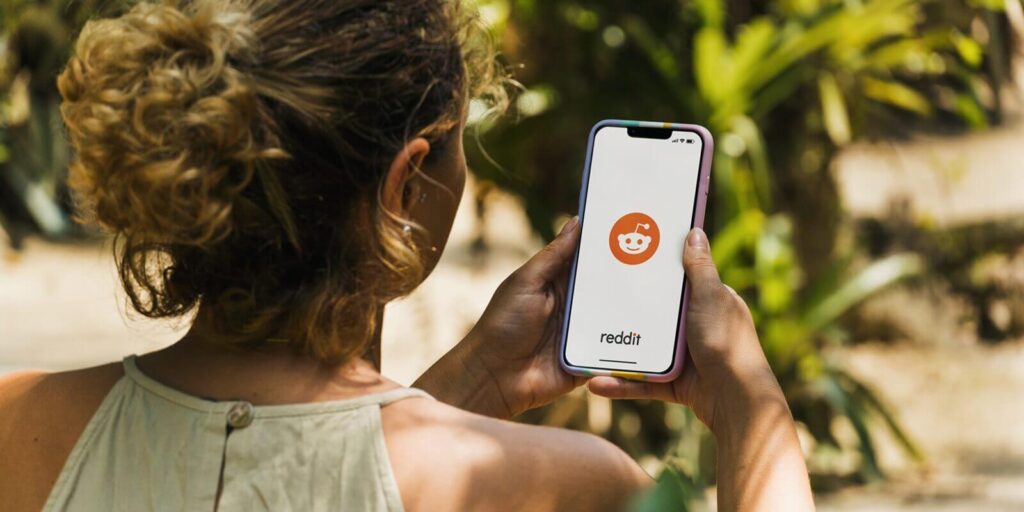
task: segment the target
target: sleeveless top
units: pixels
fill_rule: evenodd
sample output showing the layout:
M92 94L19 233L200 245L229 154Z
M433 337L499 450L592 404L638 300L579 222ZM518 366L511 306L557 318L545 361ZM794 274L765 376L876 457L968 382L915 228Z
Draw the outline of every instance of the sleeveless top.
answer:
M135 355L123 359L124 376L116 382L86 427L69 456L43 510L165 511L305 510L312 511L401 511L403 507L389 461L381 425L380 407L399 400L416 397L431 398L424 390L401 388L346 400L289 405L255 406L243 401L210 401L177 391L142 374L135 365Z

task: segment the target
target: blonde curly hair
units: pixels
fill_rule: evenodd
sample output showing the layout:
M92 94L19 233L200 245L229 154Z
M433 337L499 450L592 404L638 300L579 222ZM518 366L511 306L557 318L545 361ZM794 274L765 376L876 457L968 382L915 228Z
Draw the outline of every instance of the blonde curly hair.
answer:
M475 24L455 3L438 0L181 0L138 4L118 18L89 21L57 83L64 100L61 109L75 153L69 180L83 219L93 221L116 235L115 251L121 280L134 310L151 318L178 317L198 310L197 319L233 342L256 345L271 337L288 339L297 349L323 360L342 361L365 352L383 304L412 290L424 278L420 252L401 231L400 219L380 206L378 191L389 162L410 137L422 136L442 147L460 125L467 98L481 93L501 103L500 73L490 52L468 42Z

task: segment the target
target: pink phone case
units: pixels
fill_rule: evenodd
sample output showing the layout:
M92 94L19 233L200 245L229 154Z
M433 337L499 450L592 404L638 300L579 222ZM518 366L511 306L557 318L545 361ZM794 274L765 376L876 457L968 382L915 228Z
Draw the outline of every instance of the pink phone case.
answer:
M595 136L602 127L613 127L666 128L689 131L700 137L703 142L693 218L693 226L703 228L710 181L710 172L714 151L712 135L706 128L696 125L624 120L603 120L594 125L590 132L579 202L580 230L585 222L584 210L589 179ZM562 368L570 374L585 376L607 375L629 379L659 382L667 382L676 379L682 371L686 352L685 335L685 313L687 309L690 293L684 276L684 288L678 325L677 344L671 367L664 373L648 373L619 370L603 370L573 366L566 359L566 349L569 315L572 304L577 264L579 256L579 248L577 248L569 278L568 288L561 337L559 357Z

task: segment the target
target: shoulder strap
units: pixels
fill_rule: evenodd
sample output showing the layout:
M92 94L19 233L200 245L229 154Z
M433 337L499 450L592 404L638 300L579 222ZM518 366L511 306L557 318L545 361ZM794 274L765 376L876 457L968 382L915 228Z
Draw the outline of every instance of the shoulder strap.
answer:
M431 395L421 389L409 387L398 388L373 395L379 405L385 406L391 403L410 398L421 398L434 399Z

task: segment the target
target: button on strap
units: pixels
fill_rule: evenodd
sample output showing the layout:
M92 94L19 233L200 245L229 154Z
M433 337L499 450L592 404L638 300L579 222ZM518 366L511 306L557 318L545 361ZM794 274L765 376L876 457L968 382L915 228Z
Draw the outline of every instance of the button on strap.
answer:
M227 424L234 428L245 428L251 424L254 416L254 407L250 402L240 401L232 405L227 414Z

